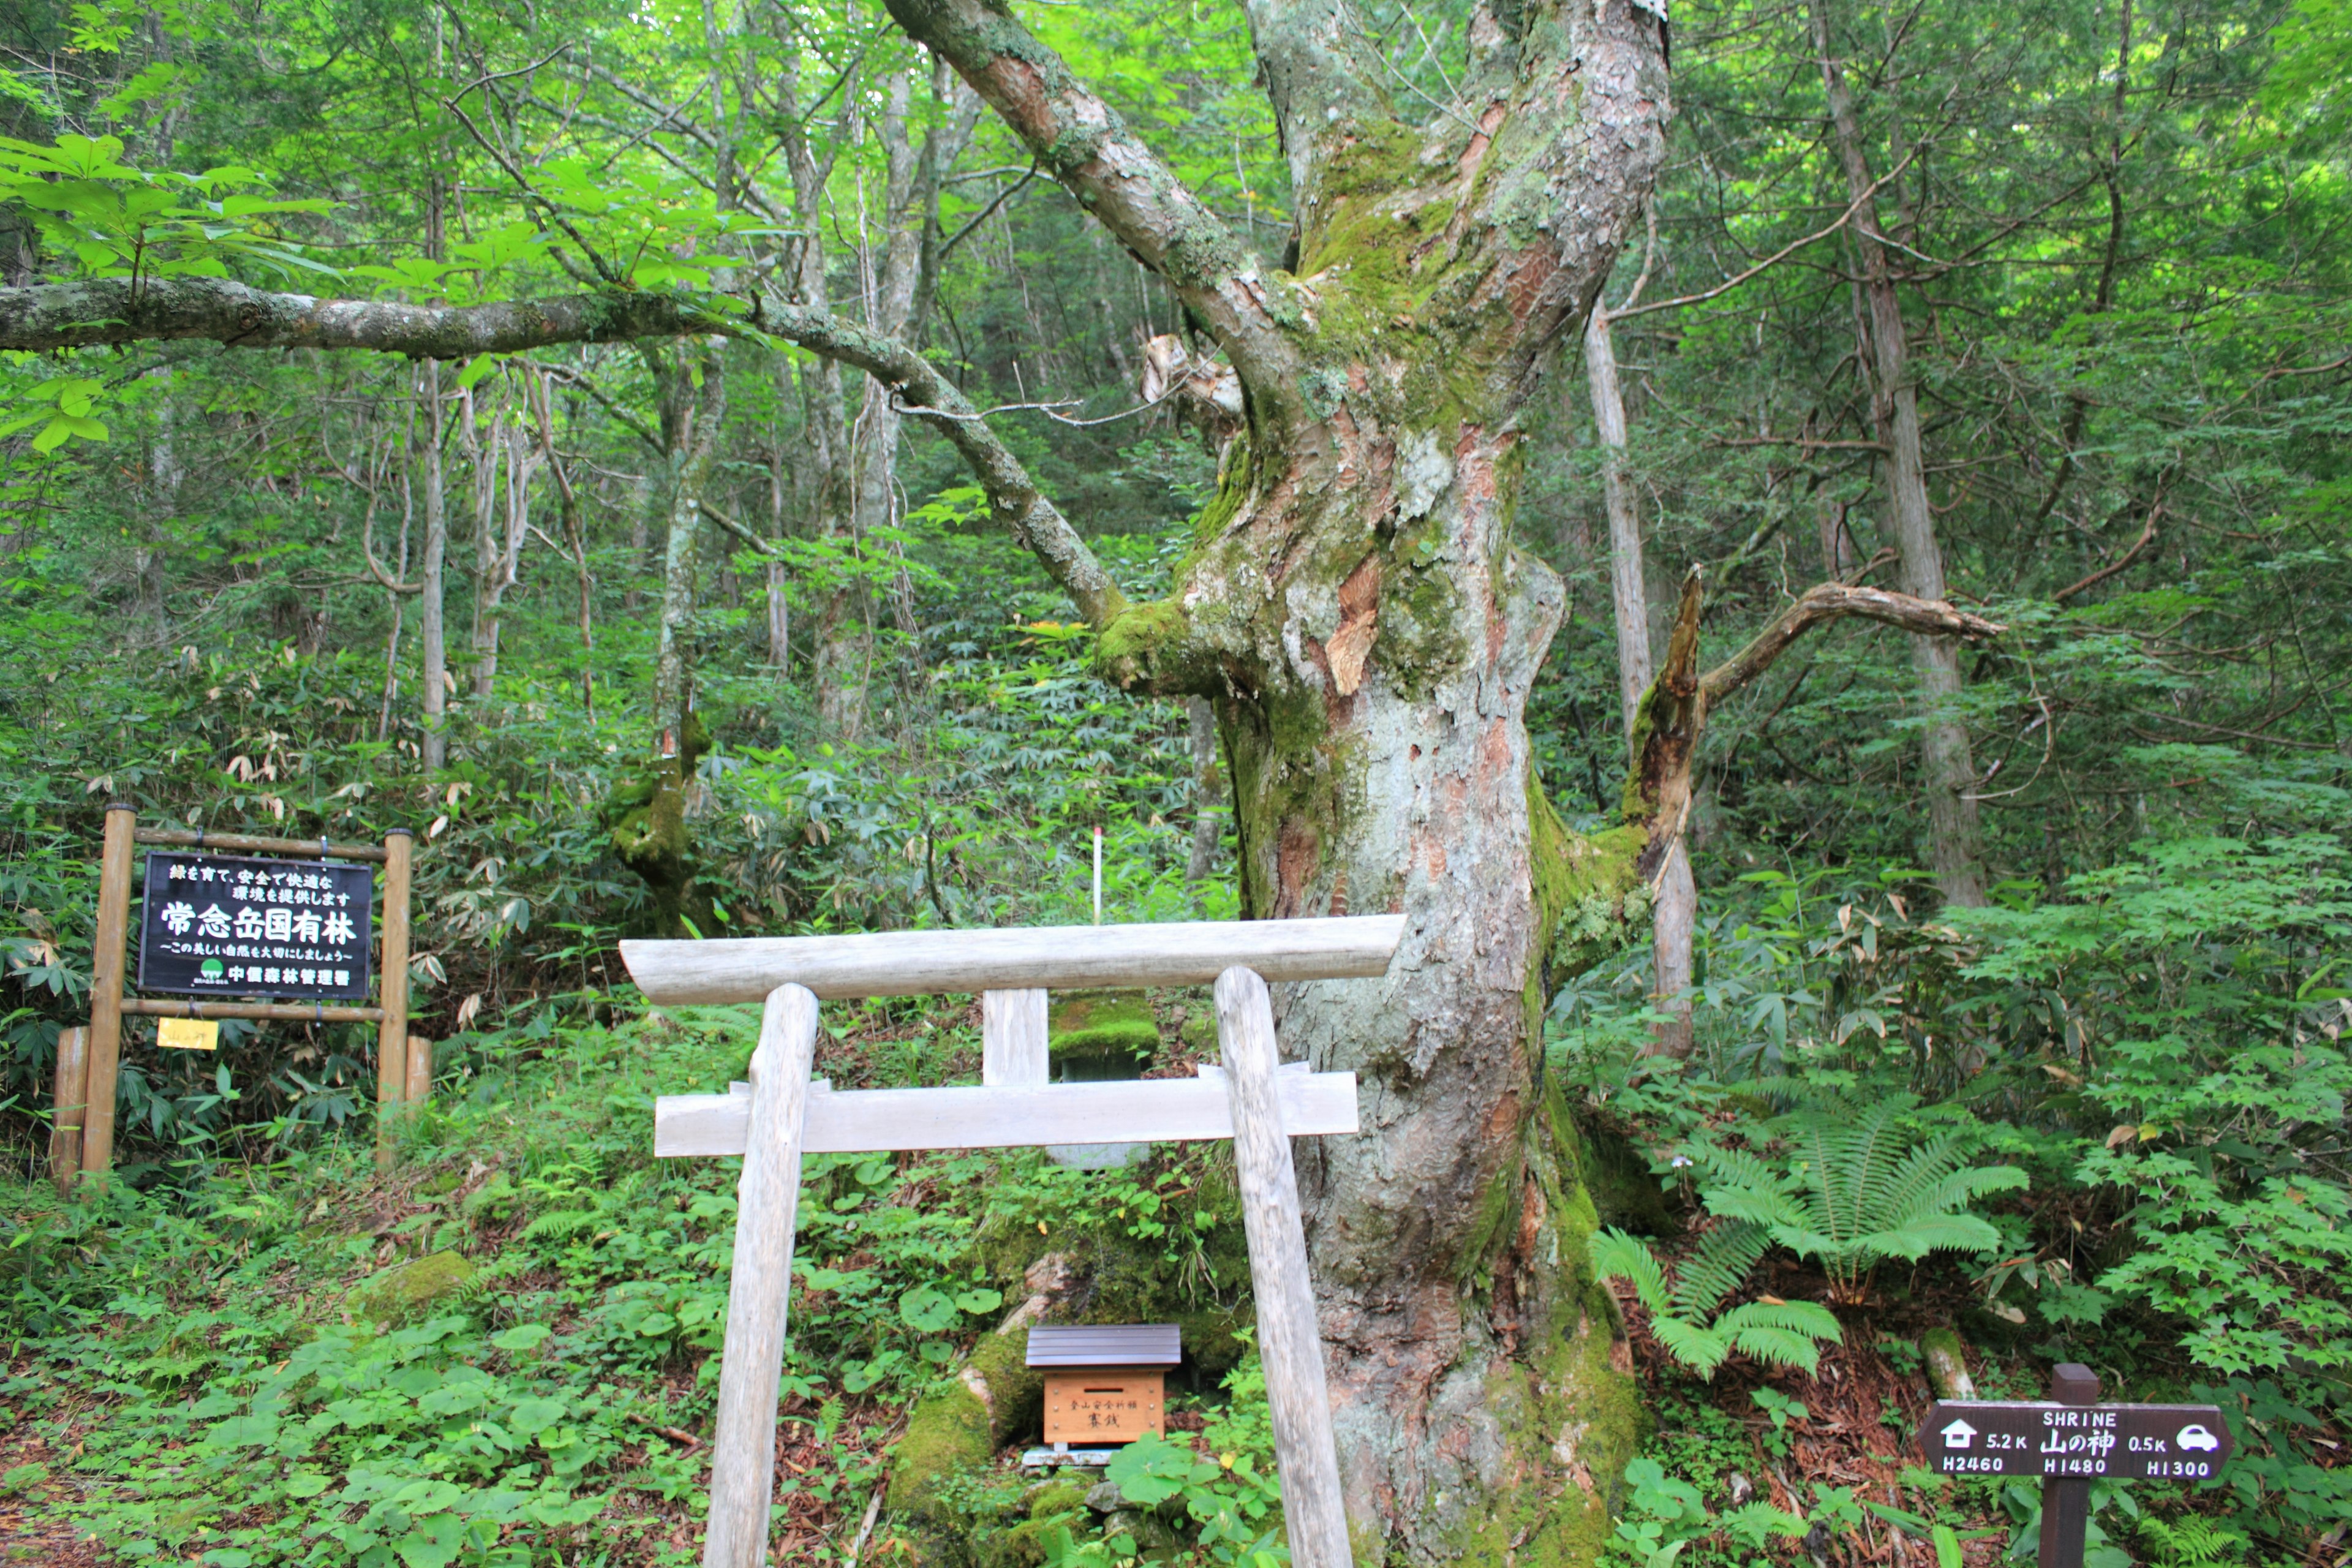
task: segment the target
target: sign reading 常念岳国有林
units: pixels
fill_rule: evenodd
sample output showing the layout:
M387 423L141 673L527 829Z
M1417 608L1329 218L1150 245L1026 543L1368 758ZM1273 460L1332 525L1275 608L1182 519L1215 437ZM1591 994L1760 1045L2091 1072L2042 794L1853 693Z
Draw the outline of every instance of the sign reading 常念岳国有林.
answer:
M2079 1405L2041 1401L1940 1401L1931 1406L1919 1432L1919 1444L1932 1471L1949 1476L2203 1480L2216 1474L2234 1446L2218 1407L2209 1405L2116 1404Z
M373 873L365 866L323 861L286 861L151 851L147 858L140 930L138 985L141 990L227 997L267 996L300 1000L363 999L369 992Z

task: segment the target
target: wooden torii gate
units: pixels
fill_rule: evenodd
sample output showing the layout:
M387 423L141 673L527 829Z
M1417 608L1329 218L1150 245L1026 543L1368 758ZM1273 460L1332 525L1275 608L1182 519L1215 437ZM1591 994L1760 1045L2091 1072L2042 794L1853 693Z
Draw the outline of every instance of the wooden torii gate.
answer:
M1403 936L1403 915L1265 921L930 931L785 939L623 942L624 962L649 1001L673 1005L766 1003L749 1083L724 1094L661 1098L655 1111L657 1156L744 1155L719 1389L704 1568L761 1568L764 1563L798 1188L803 1153L1233 1138L1288 1540L1297 1568L1346 1568L1351 1560L1289 1137L1357 1131L1355 1076L1280 1065L1266 983L1380 976ZM1056 989L1183 985L1213 982L1223 1065L1189 1079L1054 1085L1047 1083L1047 991ZM837 1092L812 1076L819 999L976 992L982 995L983 1070L982 1086Z

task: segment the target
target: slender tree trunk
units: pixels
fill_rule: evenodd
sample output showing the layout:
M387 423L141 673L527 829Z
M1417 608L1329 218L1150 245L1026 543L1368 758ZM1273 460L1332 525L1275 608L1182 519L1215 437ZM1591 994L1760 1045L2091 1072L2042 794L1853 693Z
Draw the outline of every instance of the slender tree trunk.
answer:
M1589 318L1584 333L1585 365L1602 468L1604 498L1610 533L1611 582L1622 718L1630 736L1640 700L1654 679L1654 665L1650 632L1643 542L1627 464L1628 432L1611 324L1604 307L1597 303Z
M936 287L939 202L942 178L972 133L980 103L969 92L950 92L945 74L934 79L934 92L948 100L949 114L915 146L909 133L912 75L901 70L888 80L884 110L875 127L887 153L880 258L869 269L866 325L879 336L920 344ZM817 684L821 721L839 735L855 740L867 708L866 680L873 662L871 589L860 574L836 587L821 612L817 636ZM867 542L895 518L895 473L903 421L888 389L868 378L854 431L854 480L847 546L856 558L880 560L878 548Z
M494 403L488 439L482 437L471 388L459 390L457 428L460 448L466 458L469 480L474 563L472 609L469 642L472 667L469 677L470 694L477 700L488 700L494 679L498 632L494 596L498 591L499 568L498 531L496 520L499 467L503 458L504 410Z
M1612 597L1618 652L1621 701L1630 748L1641 747L1636 711L1654 676L1642 536L1626 458L1629 437L1610 319L1604 304L1595 304L1584 333L1586 371L1601 462L1611 542ZM1651 1050L1675 1058L1687 1058L1694 1046L1692 1010L1685 994L1692 980L1696 904L1696 885L1680 823L1672 826L1675 836L1652 892L1654 1004L1669 1017L1655 1029Z
M664 532L663 596L659 613L653 710L658 755L677 758L686 752L691 676L688 643L696 603L702 492L716 454L725 407L724 354L716 349L640 345L659 388L663 443L660 480L656 490Z
M142 638L156 647L167 647L172 639L166 603L166 563L169 546L169 522L178 515L180 489L185 476L185 467L179 456L175 440L175 405L168 392L158 400L156 436L149 465L152 500L143 544L132 552L136 611ZM172 372L165 370L152 374L168 387Z
M1811 0L1813 39L1822 65L1831 122L1851 200L1859 205L1853 239L1862 261L1874 413L1887 456L1891 521L1907 594L1939 602L1947 596L1944 572L1927 486L1916 387L1907 366L1907 337L1890 262L1871 197L1872 178L1844 71L1833 50L1830 0ZM1914 661L1928 721L1923 735L1924 774L1929 816L1930 860L1948 902L1970 907L1985 904L1979 813L1970 793L1977 780L1969 735L1957 711L1963 687L1957 641L1948 637L1923 636L1912 639Z
M580 500L564 464L556 453L553 436L552 400L546 375L526 368L524 386L527 399L536 411L541 458L556 482L559 506L566 544L572 552L575 568L577 600L577 626L582 650L580 679L584 711L592 717L594 711L593 650L593 580L587 556L584 519Z
M434 773L447 765L446 704L448 687L445 622L445 570L447 542L443 467L440 447L440 362L427 358L422 363L417 383L418 409L411 462L419 474L417 481L423 522L420 607L424 731L421 754L424 770Z

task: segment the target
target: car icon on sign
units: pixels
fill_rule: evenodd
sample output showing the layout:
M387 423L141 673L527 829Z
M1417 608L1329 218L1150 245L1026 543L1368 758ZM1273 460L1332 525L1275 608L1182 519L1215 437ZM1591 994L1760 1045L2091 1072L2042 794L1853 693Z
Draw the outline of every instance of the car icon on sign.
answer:
M2175 1440L2178 1447L2182 1450L2216 1451L2221 1447L2220 1440L2200 1424L2190 1424L2179 1430Z

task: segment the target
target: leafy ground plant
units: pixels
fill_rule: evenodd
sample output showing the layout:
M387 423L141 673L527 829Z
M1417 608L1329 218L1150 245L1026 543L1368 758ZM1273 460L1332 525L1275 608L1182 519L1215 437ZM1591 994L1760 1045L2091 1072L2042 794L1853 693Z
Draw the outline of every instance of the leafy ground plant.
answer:
M1985 1194L2024 1187L2027 1175L2014 1166L1971 1166L1961 1130L1948 1127L1914 1144L1902 1125L1916 1100L1897 1095L1866 1107L1842 1105L1803 1110L1766 1124L1765 1135L1786 1149L1776 1163L1758 1153L1702 1141L1686 1146L1707 1211L1761 1239L1741 1245L1776 1245L1820 1263L1829 1276L1834 1300L1861 1300L1877 1265L1893 1258L1916 1262L1934 1251L1984 1251L2000 1244L1999 1232L1967 1207Z
M1718 1224L1706 1230L1695 1250L1679 1263L1671 1287L1663 1267L1645 1243L1615 1226L1596 1235L1591 1243L1593 1268L1601 1279L1626 1279L1651 1316L1651 1331L1678 1363L1708 1378L1735 1349L1767 1364L1815 1369L1822 1343L1837 1342L1843 1333L1835 1316L1817 1303L1766 1299L1723 1308L1771 1243L1764 1228L1751 1225Z

